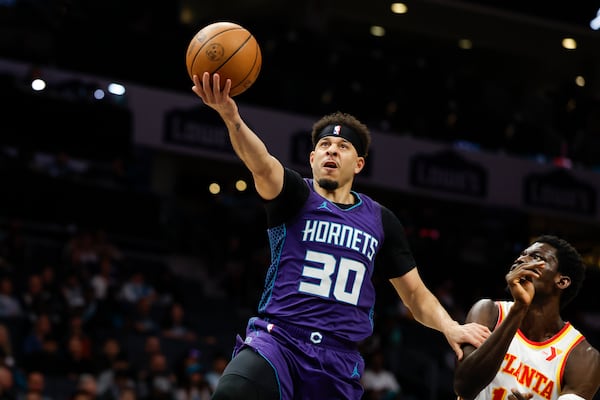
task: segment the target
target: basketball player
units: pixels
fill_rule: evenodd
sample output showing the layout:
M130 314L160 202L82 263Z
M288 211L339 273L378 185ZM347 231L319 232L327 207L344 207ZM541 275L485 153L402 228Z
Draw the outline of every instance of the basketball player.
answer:
M219 74L204 73L202 77L194 76L193 91L210 107L217 111L227 127L234 150L252 174L256 190L265 203L271 252L271 264L266 276L263 294L258 306L258 315L249 319L244 340L238 335L232 358L219 381L212 399L271 399L360 400L363 394L360 379L364 369L364 363L356 344L372 334L375 295L372 280L375 261L419 322L443 333L458 357L462 356L461 343L467 342L477 347L489 336L489 329L479 324L462 325L452 319L420 278L401 223L393 213L367 196L352 190L353 178L363 169L371 138L367 127L348 114L336 113L324 117L314 124L312 134L314 149L308 156L314 177L308 179L285 167L269 153L264 143L247 125L240 116L237 105L229 95L232 81L228 80L221 92Z
M554 236L546 235L538 238L519 255L505 278L514 301L493 301L489 299L478 300L468 313L467 321L481 323L493 330L491 336L477 349L469 344L463 345L464 357L457 363L454 382L455 391L462 399L493 400L497 399L592 400L600 385L600 354L575 327L561 317L560 311L578 294L584 278L585 268L579 253L567 242Z

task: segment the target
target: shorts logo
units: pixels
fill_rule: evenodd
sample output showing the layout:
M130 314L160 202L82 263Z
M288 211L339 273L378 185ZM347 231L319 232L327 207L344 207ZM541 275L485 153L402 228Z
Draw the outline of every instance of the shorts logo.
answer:
M351 375L351 378L359 378L360 380L360 374L358 370L358 363L356 363L354 367L353 371Z
M322 342L323 336L320 332L316 331L310 334L310 341L316 344L318 344Z
M270 333L273 329L274 328L274 324L270 323L266 325L268 326L266 327L268 332Z

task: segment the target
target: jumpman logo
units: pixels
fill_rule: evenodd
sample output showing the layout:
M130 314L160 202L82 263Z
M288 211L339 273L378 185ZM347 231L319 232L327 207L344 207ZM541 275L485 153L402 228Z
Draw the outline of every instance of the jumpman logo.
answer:
M328 205L327 201L323 201L323 203L316 209L324 209L330 211L331 211L328 207Z
M360 378L360 373L358 371L358 363L356 363L354 367L354 369L351 375L351 378Z

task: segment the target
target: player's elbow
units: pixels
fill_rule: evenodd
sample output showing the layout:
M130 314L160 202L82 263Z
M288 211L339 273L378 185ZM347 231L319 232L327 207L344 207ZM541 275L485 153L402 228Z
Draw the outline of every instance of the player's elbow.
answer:
M455 394L459 397L460 400L467 400L472 399L480 392L475 389L471 383L472 379L468 379L468 377L464 376L457 370L455 374L454 379L453 386Z

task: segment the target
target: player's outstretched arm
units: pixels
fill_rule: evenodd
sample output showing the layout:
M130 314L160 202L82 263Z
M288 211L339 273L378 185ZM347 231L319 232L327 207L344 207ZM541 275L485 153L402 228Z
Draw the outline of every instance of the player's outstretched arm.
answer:
M233 148L237 156L241 159L252 174L258 194L263 198L269 200L274 198L280 193L283 186L283 166L277 159L270 154L264 142L247 125L240 116L237 104L230 95L231 83L229 78L221 91L220 86L220 76L216 74L211 75L207 71L200 77L194 74L193 79L194 85L191 90L200 97L205 104L218 112L227 127Z
M486 339L490 333L489 329L485 326L476 323L472 323L461 325L450 316L447 311L429 289L426 287L419 274L417 268L413 268L411 271L397 278L389 279L396 290L402 301L409 309L417 321L426 326L442 332L459 359L463 356L461 344L465 343L469 343L476 347L480 346Z

